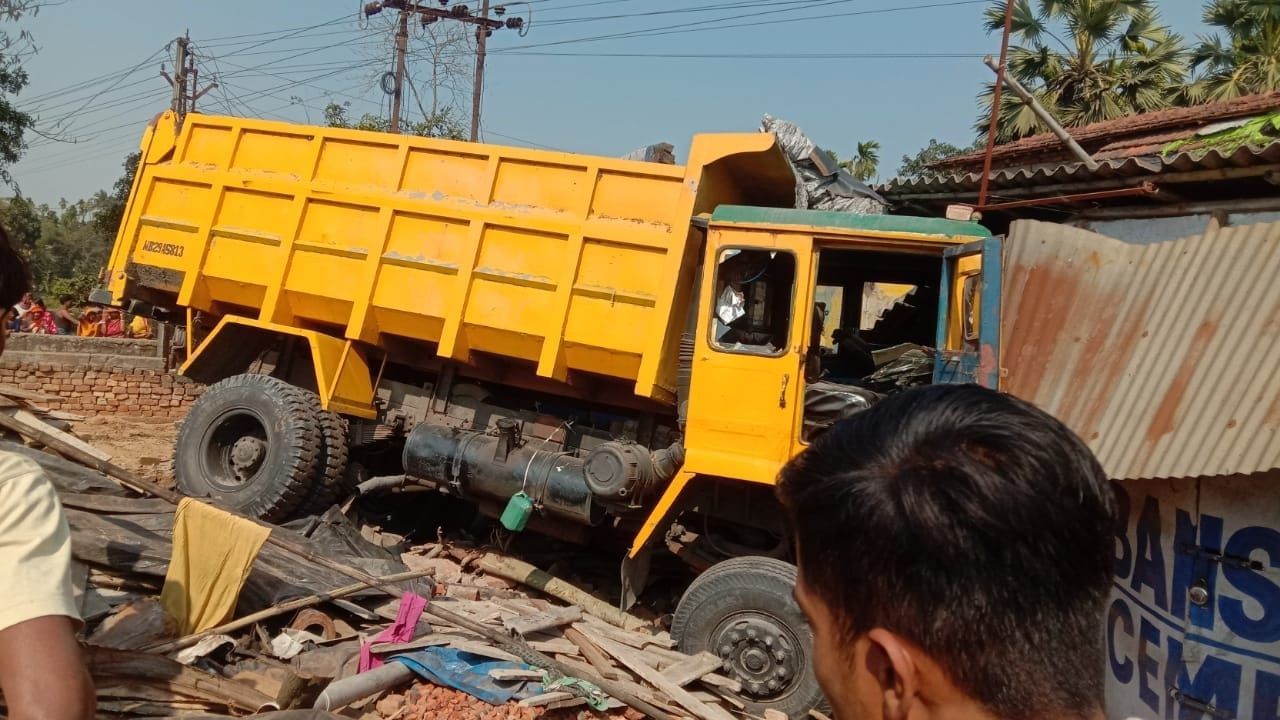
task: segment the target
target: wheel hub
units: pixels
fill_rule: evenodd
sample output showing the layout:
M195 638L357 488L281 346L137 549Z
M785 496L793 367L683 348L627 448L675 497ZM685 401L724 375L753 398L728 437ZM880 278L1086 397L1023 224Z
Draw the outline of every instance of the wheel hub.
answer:
M246 480L254 474L261 465L266 453L266 444L259 438L251 436L245 436L236 440L231 449L232 466L237 476L242 480Z
M724 671L741 682L745 692L757 699L775 696L798 676L800 655L789 633L772 619L753 616L734 620L723 625L716 639L715 648L721 659Z

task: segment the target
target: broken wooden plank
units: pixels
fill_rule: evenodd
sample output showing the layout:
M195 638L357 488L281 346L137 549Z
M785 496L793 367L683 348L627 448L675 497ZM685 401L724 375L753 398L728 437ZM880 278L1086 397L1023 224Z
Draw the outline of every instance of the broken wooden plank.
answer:
M513 654L493 647L485 642L455 639L448 644L449 647L484 657L524 664L525 661Z
M583 656L595 670L608 678L615 679L624 679L625 674L613 667L601 650L579 631L572 627L568 627L563 630L564 637L575 644Z
M503 620L503 626L509 631L522 636L563 626L581 620L583 615L581 607L575 606L556 608L527 615L523 615Z
M457 641L457 637L452 637L440 635L428 635L428 636L401 643L378 643L370 646L370 651L379 655L413 651L430 647L445 646Z
M542 671L534 669L510 668L496 668L488 671L489 677L495 680L508 682L513 681L542 681L544 676Z
M734 693L738 693L742 692L742 685L740 681L715 673L710 673L699 678L699 682L711 687L722 689L728 692Z
M0 384L0 395L18 399L39 402L55 402L62 401L64 398L54 395L28 390L5 384Z
M602 649L644 680L650 683L658 690L669 697L676 703L702 720L734 720L733 716L721 707L701 702L688 691L667 679L663 674L645 662L636 650L606 638L592 638Z
M84 648L86 662L97 687L101 688L125 682L165 688L175 695L248 713L254 713L273 703L273 699L245 685L187 667L165 657L143 652L113 650L90 646Z
M583 618L582 624L588 624L598 629L600 633L613 640L633 648L642 649L652 646L666 650L674 648L676 644L669 636L664 637L640 630L636 631L626 631L600 621L596 618L589 615Z
M669 666L685 660L688 656L672 651L658 652L660 648L652 648L640 649L631 647L637 658L641 659L648 665L658 670L662 670ZM601 632L603 626L596 624L578 625L574 628L598 646L603 647L602 641L611 639ZM675 655L674 659L668 655Z
M26 410L9 408L0 410L0 425L32 439L45 443L43 436L51 436L102 462L106 462L112 459L110 455L76 437L45 422Z
M541 707L556 702L572 699L576 697L572 693L565 691L553 691L521 700L518 704L522 707ZM582 700L582 697L577 699Z
M577 655L580 652L577 646L569 640L562 638L553 638L540 640L530 639L525 640L529 647L540 652L555 654Z
M714 654L707 652L702 652L670 666L662 670L662 674L676 684L683 687L721 668L724 661Z
M612 625L628 630L650 627L650 623L615 607L591 595L583 590L528 563L512 558L488 552L476 561L476 566L487 574L492 575L523 584L564 601L581 607L584 612Z

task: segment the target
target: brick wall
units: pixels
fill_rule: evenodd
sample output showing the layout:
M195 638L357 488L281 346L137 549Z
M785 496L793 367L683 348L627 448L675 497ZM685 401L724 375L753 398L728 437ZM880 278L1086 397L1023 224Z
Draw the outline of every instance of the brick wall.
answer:
M86 415L111 414L133 417L181 418L202 390L203 386L164 370L158 357L114 354L115 347L105 339L100 342L85 342L91 338L47 337L41 341L40 351L23 350L7 351L0 357L0 384L60 397L61 401L37 403L48 408Z

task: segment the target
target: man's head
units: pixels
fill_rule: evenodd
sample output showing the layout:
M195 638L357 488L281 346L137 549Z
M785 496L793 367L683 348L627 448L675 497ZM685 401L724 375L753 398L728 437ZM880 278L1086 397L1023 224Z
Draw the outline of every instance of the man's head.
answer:
M1100 465L1081 441L1059 421L1021 400L975 386L935 386L898 394L834 427L783 469L778 492L795 528L800 572L796 596L814 628L814 669L840 720L923 718L942 708L956 715L1010 719L1100 717L1103 692L1102 614L1112 575L1114 498Z
M3 352L6 334L12 317L13 306L25 297L29 298L29 282L27 266L25 261L10 244L6 233L0 227L0 353Z

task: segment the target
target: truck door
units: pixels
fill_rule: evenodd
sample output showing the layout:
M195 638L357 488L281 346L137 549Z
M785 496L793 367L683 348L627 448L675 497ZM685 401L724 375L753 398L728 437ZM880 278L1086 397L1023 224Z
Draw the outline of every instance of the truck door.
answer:
M941 277L934 383L975 383L992 388L998 388L999 362L1002 239L993 237L945 250Z
M686 471L772 484L779 467L793 454L799 413L798 388L803 387L804 348L814 319L811 299L812 240L808 236L751 234L753 246L733 245L733 238L743 239L742 233L712 231L708 238L707 264L701 291L698 331L694 354L686 435L687 443Z

